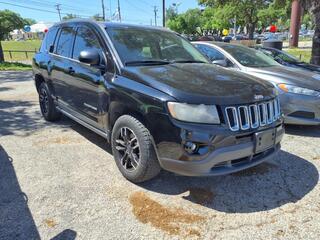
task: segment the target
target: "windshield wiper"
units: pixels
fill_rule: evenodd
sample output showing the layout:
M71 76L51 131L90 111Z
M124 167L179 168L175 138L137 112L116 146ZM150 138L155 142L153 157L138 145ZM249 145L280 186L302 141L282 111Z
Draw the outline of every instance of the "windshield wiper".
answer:
M150 65L161 65L168 64L172 63L170 61L162 60L141 60L137 61L131 61L125 62L125 65L128 66L133 66Z
M206 63L208 62L196 60L174 60L170 62L173 63Z

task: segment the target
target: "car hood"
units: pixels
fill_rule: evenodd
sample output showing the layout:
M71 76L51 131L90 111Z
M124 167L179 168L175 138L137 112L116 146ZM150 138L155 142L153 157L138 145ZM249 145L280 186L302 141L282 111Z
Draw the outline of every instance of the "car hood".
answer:
M312 64L310 64L302 62L297 62L299 63L295 63L295 65L305 68L312 71L319 72L320 74L320 66Z
M249 74L260 78L266 80L276 83L284 83L291 84L311 89L318 90L320 89L320 74L301 69L282 66L271 66L273 67L253 68L247 68L246 71Z
M123 76L152 87L170 95L179 101L183 102L199 104L199 103L208 104L227 104L250 103L255 102L255 95L262 95L267 99L275 97L275 90L272 85L267 82L261 80L243 73L238 73L215 66L211 64L193 63L192 64L186 63L182 64L176 63L174 64L151 66L127 67L123 69Z

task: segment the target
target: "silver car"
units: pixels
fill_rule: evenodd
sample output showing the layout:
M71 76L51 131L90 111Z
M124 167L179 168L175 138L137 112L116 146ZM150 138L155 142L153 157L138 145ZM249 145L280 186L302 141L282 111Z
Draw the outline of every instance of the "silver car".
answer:
M210 42L194 42L193 44L215 64L228 69L236 71L240 71L270 82L278 89L280 97L281 107L285 115L285 123L289 124L310 125L320 125L320 75L312 72L283 66L261 52L244 46L226 43Z

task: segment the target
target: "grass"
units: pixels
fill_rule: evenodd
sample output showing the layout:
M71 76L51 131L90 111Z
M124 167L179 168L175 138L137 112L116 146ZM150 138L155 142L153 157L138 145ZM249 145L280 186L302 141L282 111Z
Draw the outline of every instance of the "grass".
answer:
M39 49L41 42L41 40L27 40L25 41L2 41L1 43L4 51L5 50L11 50L30 51L34 51ZM32 53L28 53L28 59L26 56L24 52L19 53L15 52L12 52L12 60L8 52L4 52L4 56L6 61L14 61L31 60L34 54Z
M24 63L10 62L2 62L4 63L0 63L0 71L11 70L19 71L30 70L32 69L31 65L23 64Z
M300 59L305 62L309 63L311 59L311 49L305 49L293 48L289 48L291 49L286 49L285 51L299 59Z

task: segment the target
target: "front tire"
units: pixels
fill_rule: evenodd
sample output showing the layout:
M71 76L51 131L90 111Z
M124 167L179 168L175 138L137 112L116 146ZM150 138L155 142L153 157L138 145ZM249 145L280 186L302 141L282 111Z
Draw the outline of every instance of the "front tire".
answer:
M40 109L43 116L47 121L55 121L60 119L61 115L61 113L57 110L54 102L51 96L51 94L48 85L44 82L42 82L39 87L38 91L39 95L39 99Z
M111 141L112 145L112 150L117 166L124 177L135 183L146 181L158 175L161 169L154 148L151 135L149 131L140 121L133 117L128 115L122 115L116 122L113 128Z

